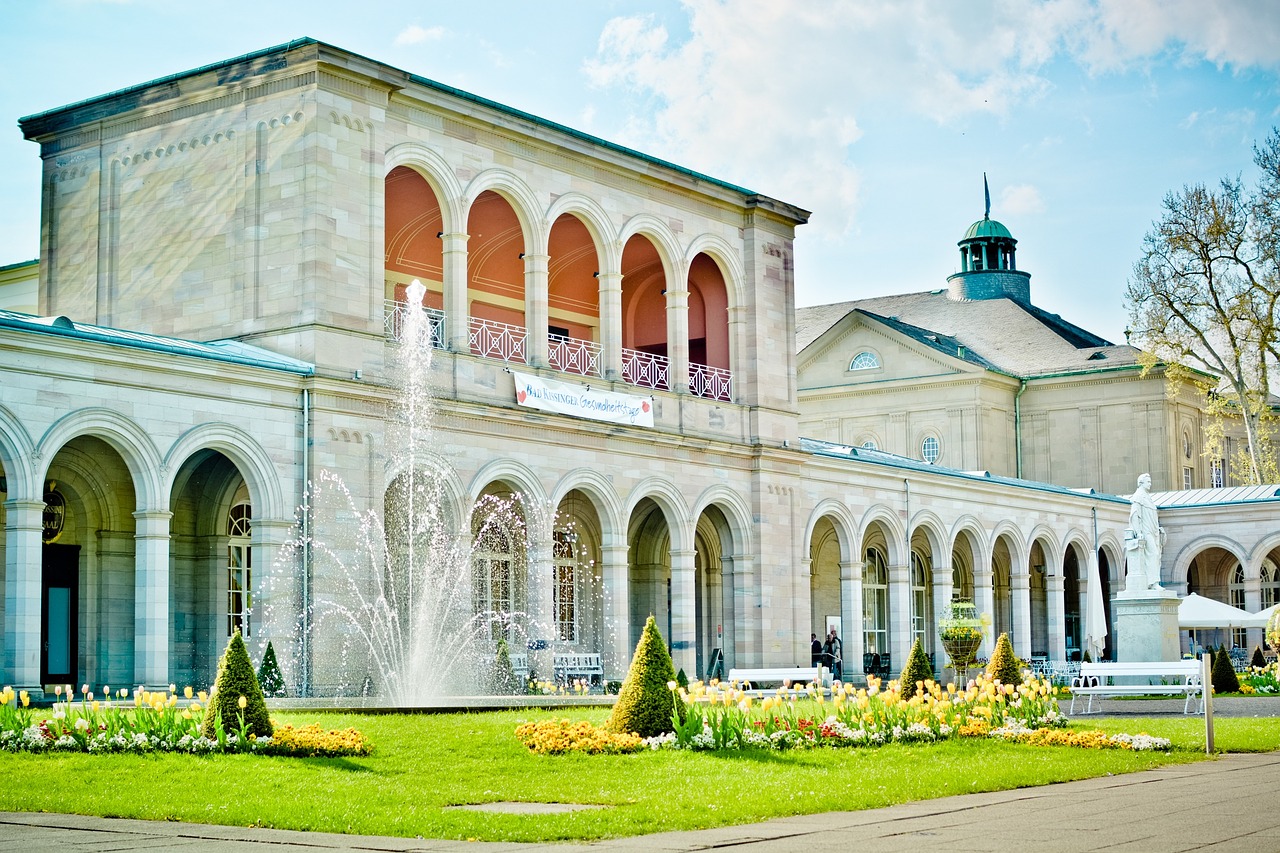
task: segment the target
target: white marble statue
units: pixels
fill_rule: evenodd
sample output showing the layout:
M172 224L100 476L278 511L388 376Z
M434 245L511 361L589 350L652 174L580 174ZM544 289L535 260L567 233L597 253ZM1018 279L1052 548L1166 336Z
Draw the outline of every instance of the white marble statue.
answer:
M1150 495L1151 477L1147 472L1138 477L1137 491L1130 497L1131 504L1129 529L1125 531L1125 547L1127 559L1125 594L1129 596L1141 595L1148 590L1160 590L1161 560L1165 531L1159 526L1157 509Z

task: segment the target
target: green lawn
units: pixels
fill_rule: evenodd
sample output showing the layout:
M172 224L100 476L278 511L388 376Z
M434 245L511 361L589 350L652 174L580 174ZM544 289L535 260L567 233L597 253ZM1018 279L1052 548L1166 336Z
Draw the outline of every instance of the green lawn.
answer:
M958 793L1015 788L1204 759L1202 718L1103 719L1074 725L1171 737L1177 749L1171 754L1028 747L967 739L932 745L777 753L747 752L725 755L665 751L627 756L532 756L512 735L518 721L540 718L546 712L512 711L472 715L347 716L297 712L274 714L278 720L337 728L358 727L375 741L376 754L361 759L295 759L242 756L193 757L172 755L122 756L0 754L0 810L61 812L349 833L523 841L582 839L708 827L823 811L861 809ZM1280 750L1280 718L1216 720L1217 743L1222 751ZM516 816L453 810L449 806L507 800L608 804L611 808L556 815ZM556 715L602 721L609 709L583 709Z

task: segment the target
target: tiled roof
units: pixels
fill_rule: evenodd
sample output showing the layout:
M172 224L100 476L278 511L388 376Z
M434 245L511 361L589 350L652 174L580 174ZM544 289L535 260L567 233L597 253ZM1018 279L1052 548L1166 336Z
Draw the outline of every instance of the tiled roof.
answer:
M1186 490L1151 493L1152 500L1159 508L1236 504L1263 501L1273 501L1280 497L1280 484Z
M944 289L866 299L797 309L797 348L802 351L854 310L875 322L881 322L910 337L933 344L940 339L955 357L961 344L965 347L965 360L1018 377L1030 377L1137 366L1138 349L1125 345L1115 345L1055 315L1007 297L983 300L952 300Z

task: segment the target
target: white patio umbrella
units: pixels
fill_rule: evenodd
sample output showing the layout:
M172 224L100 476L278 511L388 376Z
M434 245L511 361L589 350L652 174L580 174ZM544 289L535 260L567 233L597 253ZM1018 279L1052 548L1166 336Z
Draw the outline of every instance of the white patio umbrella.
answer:
M1088 570L1084 644L1092 660L1096 662L1102 660L1108 630L1105 613L1099 570L1096 559L1092 559Z
M1265 625L1260 616L1222 602L1194 593L1190 593L1180 601L1178 609L1179 627L1183 629L1245 628L1264 627Z
M1265 628L1272 616L1280 607L1280 603L1278 603L1262 610L1254 615L1255 618L1262 620L1262 627Z

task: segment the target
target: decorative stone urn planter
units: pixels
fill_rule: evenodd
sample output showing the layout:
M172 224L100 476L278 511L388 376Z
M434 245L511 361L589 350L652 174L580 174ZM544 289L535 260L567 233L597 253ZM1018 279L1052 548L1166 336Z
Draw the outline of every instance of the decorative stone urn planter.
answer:
M963 689L967 683L967 669L974 661L983 639L984 621L977 615L975 604L967 601L957 601L952 603L950 616L939 621L941 643L956 674L959 689Z

